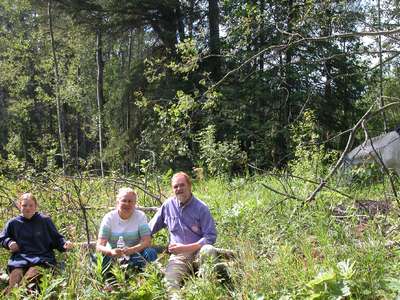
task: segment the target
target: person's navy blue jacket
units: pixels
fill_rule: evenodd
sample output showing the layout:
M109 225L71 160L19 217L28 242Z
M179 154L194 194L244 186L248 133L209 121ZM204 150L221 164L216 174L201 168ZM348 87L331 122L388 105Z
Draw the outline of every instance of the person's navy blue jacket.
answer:
M9 242L14 241L18 244L20 251L12 254L9 260L8 265L9 269L19 268L23 268L35 265L49 265L54 266L56 262L53 249L57 249L60 251L65 251L64 247L65 241L64 237L58 232L51 218L40 213L36 212L31 219L27 219L20 215L8 221L0 235L0 243L4 248L9 249Z

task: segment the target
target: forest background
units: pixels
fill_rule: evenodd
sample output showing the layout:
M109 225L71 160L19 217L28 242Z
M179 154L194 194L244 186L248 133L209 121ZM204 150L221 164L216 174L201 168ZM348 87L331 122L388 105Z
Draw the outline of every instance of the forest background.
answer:
M102 174L113 170L123 174L138 173L144 170L156 172L201 167L210 174L243 174L251 165L262 169L283 168L295 157L296 146L305 139L313 139L328 150L343 150L348 137L339 134L353 126L374 102L379 107L398 98L398 5L388 1L176 1L2 1L0 6L0 173L14 174L29 170L33 172L60 169L66 174L87 170ZM393 109L386 118L378 118L370 124L371 134L377 134L397 124ZM303 122L305 111L313 133L300 141L295 133Z
M234 250L238 259L230 262L231 285L220 285L217 280L190 279L183 291L186 299L344 299L392 299L400 294L398 241L399 215L396 190L397 181L376 169L353 173L353 183L344 186L333 177L325 181L346 145L351 129L370 108L374 111L399 101L399 7L396 1L281 1L153 0L129 1L97 0L88 1L50 0L46 1L0 0L0 182L1 224L17 213L13 203L19 192L32 191L38 196L41 210L51 215L60 231L74 241L94 240L102 216L113 204L117 187L127 184L139 190L140 205L157 206L168 195L170 175L176 170L186 170L196 177L194 193L207 202L216 220L219 234L217 245ZM101 272L92 266L85 249L78 249L64 257L66 272L46 275L38 294L29 294L23 289L14 290L14 296L43 299L56 295L60 298L108 299ZM116 271L115 289L110 298L163 299L166 294L159 271L152 264L145 272L134 276ZM367 120L365 131L355 131L355 142L362 142L366 131L373 137L397 126L398 106L392 105ZM8 253L4 250L0 255L0 264L5 267ZM156 243L167 243L166 234L155 238ZM326 185L317 193L311 193L321 182Z

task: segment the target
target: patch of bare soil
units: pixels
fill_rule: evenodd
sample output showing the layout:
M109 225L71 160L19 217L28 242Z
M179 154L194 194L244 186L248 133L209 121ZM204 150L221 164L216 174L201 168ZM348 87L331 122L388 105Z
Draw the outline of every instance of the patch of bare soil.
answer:
M372 218L376 215L379 214L388 214L391 209L391 202L390 202L386 200L356 200L354 205L357 211L357 212L366 214Z
M385 200L377 200L359 199L350 204L341 204L331 208L331 214L337 221L344 222L347 220L357 220L353 227L353 234L357 239L361 239L364 235L365 231L369 228L371 223L369 221L378 216L384 216L388 214L393 210L396 210L396 206L393 206L393 202ZM398 229L399 225L390 224L386 218L385 218L379 222L379 227L383 235L386 236ZM393 242L389 240L390 246L392 246ZM399 243L395 242L396 246Z
M364 223L378 215L384 215L389 213L392 207L391 201L383 200L377 200L357 199L352 205L348 205L342 204L336 206L331 209L331 214L338 219L345 219L353 217L357 217L360 223Z

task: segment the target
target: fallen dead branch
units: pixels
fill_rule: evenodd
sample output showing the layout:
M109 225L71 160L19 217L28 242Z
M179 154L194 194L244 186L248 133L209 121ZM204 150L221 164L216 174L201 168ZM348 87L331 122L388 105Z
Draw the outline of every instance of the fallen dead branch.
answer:
M342 154L329 174L323 179L321 181L317 188L309 195L305 202L306 203L313 201L318 193L323 189L327 182L343 163L345 155L349 152L350 148L353 146L355 134L357 129L361 126L364 121L369 119L381 112L393 106L400 104L400 102L394 102L389 104L388 104L381 108L373 112L371 112L375 105L375 104L371 106L363 116L358 121L351 130L350 133L347 144Z
M279 195L281 195L287 198L296 199L294 200L304 201L304 200L300 198L293 195L288 194L284 193L281 192L274 189L263 183L261 183L261 185L275 193Z
M285 176L301 180L308 183L318 184L321 183L314 180L313 180L289 173L279 174L281 173L270 172L263 170L251 164L248 164L248 166L258 171L262 171L264 175L268 175L273 176L279 178L283 178L281 177ZM328 185L325 185L325 188L334 192L349 199L353 199L353 197L339 190ZM272 190L273 192L277 192L275 190L267 186L265 186L266 188ZM291 198L286 194L281 192L281 194L285 196ZM296 199L300 201L300 198ZM305 199L301 199L302 202Z

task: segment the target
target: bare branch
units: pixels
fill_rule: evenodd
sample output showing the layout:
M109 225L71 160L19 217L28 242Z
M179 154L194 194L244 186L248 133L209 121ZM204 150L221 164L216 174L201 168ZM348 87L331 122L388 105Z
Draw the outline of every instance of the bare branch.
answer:
M327 180L333 175L342 164L345 156L353 145L354 141L354 136L356 131L361 125L362 121L368 117L370 115L371 111L375 105L374 103L355 125L351 130L350 133L347 144L345 148L345 149L333 168L327 176L322 180L321 181L319 185L309 196L306 201L306 203L311 201L315 199L315 197L326 184Z
M268 51L281 51L286 49L289 47L306 42L320 42L335 39L348 38L352 37L381 36L381 35L388 36L400 33L400 28L396 28L392 30L371 31L357 32L351 32L339 34L335 34L327 36L317 37L304 37L297 33L292 33L277 29L281 32L291 37L291 38L288 44L273 45L263 49L250 57L237 67L228 72L217 82L204 92L202 96L206 95L208 93L213 90L217 87L222 83L232 74L241 69L256 58ZM299 39L292 41L295 37Z
M285 176L288 176L294 178L299 179L305 182L316 184L317 184L321 183L314 180L311 180L300 176L289 173L285 173ZM328 185L325 185L325 188L343 196L350 199L353 199L353 197L338 190ZM278 177L282 177L282 175L277 173L267 172L253 165L249 164L248 164L250 167L260 171L263 171L264 174L273 176Z
M371 112L375 104L373 104L357 123L354 126L351 130L350 133L347 144L340 158L336 163L334 167L326 177L321 181L319 185L309 196L306 201L307 203L315 199L316 196L326 184L327 180L333 175L342 164L345 156L349 151L353 144L356 130L361 126L364 120L368 120L383 111L395 105L399 105L400 102L393 102L384 106L373 112Z
M283 193L272 188L263 183L261 183L261 185L275 193L279 195L281 195L287 198L296 199L294 200L304 201L304 199L299 198L293 195Z

